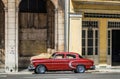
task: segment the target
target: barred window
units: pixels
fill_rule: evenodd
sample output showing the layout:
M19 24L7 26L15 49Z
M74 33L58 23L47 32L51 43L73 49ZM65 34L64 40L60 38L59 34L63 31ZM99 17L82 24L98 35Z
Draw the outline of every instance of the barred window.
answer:
M96 21L83 21L82 24L82 55L98 55L98 22ZM90 28L92 29L89 29Z

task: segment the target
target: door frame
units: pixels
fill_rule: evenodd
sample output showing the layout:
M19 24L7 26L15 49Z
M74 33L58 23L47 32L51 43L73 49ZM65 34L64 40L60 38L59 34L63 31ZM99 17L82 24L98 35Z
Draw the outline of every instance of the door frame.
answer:
M120 30L120 26L115 27L117 26L115 24L111 26L111 24L109 27L109 22L120 22L119 19L111 19L113 20L108 20L107 23L107 29L108 27L107 32L107 54L106 52L107 56L107 66L108 64L111 68L113 66L112 63L112 31L115 30ZM108 31L110 31L110 49L108 50L109 46L108 48L108 41L109 43L108 38ZM109 53L108 55L108 51L111 51Z
M95 65L98 65L99 64L99 21L98 20L83 20L82 23L83 24L83 22L97 22L98 24L97 25L98 27L92 27L92 26L91 27L86 26L86 27L83 27L83 25L82 25L82 32L84 30L85 31L85 37L86 39L85 39L85 48L86 50L85 50L85 55L82 55L84 57L88 58L88 59L90 59L94 61ZM87 53L88 52L88 48L89 46L88 46L88 30L92 30L93 31L93 55L89 55ZM95 45L96 36L95 35L96 35L96 33L95 32L97 31L97 35L98 35L98 37L97 37L97 43L98 43L98 45L97 45L97 54L95 52L96 49L95 49L96 47L95 47L96 45ZM82 39L83 39L83 36ZM83 47L82 47L83 48ZM83 49L82 50L83 50Z
M120 31L120 28L110 28L110 29L108 29L107 33L108 33L108 31L110 31L110 50L108 50L109 47L107 46L107 64L113 66L112 56L113 56L112 50L114 50L112 49L112 39L113 37L112 37L112 32L113 30L119 30ZM108 40L108 36L107 36L107 45L109 41ZM108 51L110 51L110 53L108 54ZM108 34L107 34L108 35Z
M114 66L114 65L113 64L113 31L120 31L120 29L112 29L111 31L111 35L112 39L110 40L112 40L111 44L112 42L111 47L111 51L112 49L111 54L111 65ZM115 66L119 66L120 65L115 65Z

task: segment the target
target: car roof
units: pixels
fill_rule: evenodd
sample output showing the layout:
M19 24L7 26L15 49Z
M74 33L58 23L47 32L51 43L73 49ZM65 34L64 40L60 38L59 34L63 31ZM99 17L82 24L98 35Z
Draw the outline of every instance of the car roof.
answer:
M54 52L57 54L77 54L79 53L71 52Z

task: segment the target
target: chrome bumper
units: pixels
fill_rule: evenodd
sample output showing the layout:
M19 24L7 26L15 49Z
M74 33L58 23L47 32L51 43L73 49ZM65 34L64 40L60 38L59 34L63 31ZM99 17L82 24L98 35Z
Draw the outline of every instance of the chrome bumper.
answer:
M95 70L95 65L94 65L90 67L90 70Z
M29 71L32 71L36 68L32 65L29 65L28 68Z

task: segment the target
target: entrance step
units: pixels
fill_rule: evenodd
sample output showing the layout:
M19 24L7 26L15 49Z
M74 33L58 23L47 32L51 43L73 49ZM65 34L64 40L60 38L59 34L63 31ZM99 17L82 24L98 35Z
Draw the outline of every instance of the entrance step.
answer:
M120 66L112 66L111 69L120 69Z

